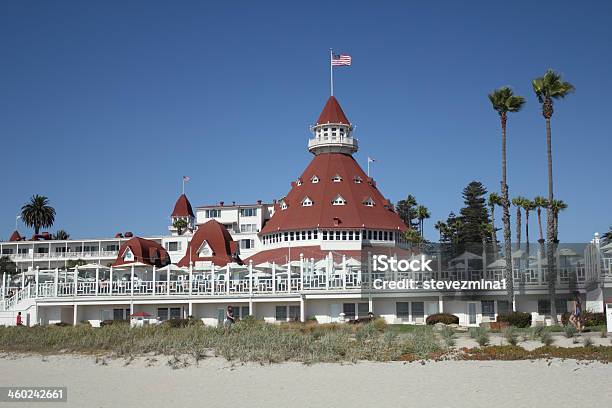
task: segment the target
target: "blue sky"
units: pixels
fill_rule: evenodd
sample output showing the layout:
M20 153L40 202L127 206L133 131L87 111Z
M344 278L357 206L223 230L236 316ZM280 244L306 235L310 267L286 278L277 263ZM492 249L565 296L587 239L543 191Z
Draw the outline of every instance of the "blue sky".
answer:
M611 64L612 6L609 2L413 2L328 1L320 2L158 2L154 1L40 2L1 2L0 7L0 126L3 172L0 205L0 238L6 238L14 228L15 216L33 193L47 195L57 210L56 228L63 228L76 237L99 237L129 230L141 235L165 233L172 207L181 189L181 175L190 175L187 192L194 206L219 202L269 200L283 195L312 158L307 151L308 125L315 121L329 94L328 51L330 47L353 55L353 66L336 70L335 92L350 120L356 124L361 147L355 158L365 167L367 155L377 159L372 171L382 192L394 202L411 193L433 213L427 224L427 237L435 239L434 222L461 208L461 189L472 180L480 180L492 191L499 187L500 123L486 96L494 88L508 84L528 99L524 111L509 118L509 182L511 195L533 196L546 193L545 126L529 82L551 66L576 86L577 92L555 106L553 126L556 196L569 204L560 221L562 241L584 241L611 225L609 168L612 140L606 121L612 108L608 92L612 87Z

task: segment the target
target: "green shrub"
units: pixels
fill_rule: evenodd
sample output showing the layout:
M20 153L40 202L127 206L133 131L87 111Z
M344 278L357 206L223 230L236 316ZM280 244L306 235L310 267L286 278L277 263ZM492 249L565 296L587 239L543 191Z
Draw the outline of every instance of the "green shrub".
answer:
M387 328L387 324L384 318L378 318L374 320L371 323L377 330L381 332L386 330Z
M567 338L573 338L576 334L577 330L574 325L569 324L569 325L564 326L564 333Z
M593 340L588 336L587 336L583 338L583 346L585 347L589 347L593 346Z
M503 335L506 340L510 345L515 346L518 344L518 334L515 327L511 326L503 330Z
M455 346L456 342L455 337L455 333L453 329L449 327L445 326L440 332L440 334L447 348L449 348Z
M549 346L554 342L553 336L552 336L551 332L546 330L540 336L540 340L544 345Z
M583 318L582 316L584 323L585 327L592 327L597 326L606 325L606 318L605 313L601 313L585 312Z
M105 320L100 323L100 327L108 326L113 325L120 325L129 324L129 320L123 319L119 319L115 320L109 319L111 320Z
M450 324L459 324L459 318L453 314L445 313L439 313L430 315L426 319L426 325L434 325L437 323L441 323L449 325Z
M526 328L531 326L532 317L530 313L517 312L513 312L508 314L502 314L498 315L497 320L499 322L507 322L511 326L519 328Z
M488 332L487 331L483 331L477 336L476 340L478 344L482 347L488 345L490 341L490 337Z

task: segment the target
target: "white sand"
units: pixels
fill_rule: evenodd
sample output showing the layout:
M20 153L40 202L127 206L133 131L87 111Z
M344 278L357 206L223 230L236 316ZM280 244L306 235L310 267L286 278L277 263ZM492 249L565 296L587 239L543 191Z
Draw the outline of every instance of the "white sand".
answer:
M172 407L267 407L443 407L557 407L569 404L612 406L612 365L571 361L465 362L395 363L323 364L308 366L294 363L265 366L232 364L217 358L210 358L187 368L173 369L165 365L169 357L155 357L159 360L148 367L144 358L135 360L126 366L124 360L107 360L107 365L96 363L93 357L55 356L4 356L0 359L0 386L45 385L68 386L68 404L29 404L35 407L47 406L70 407ZM15 407L26 407L25 403L14 403ZM0 403L1 407L12 406Z

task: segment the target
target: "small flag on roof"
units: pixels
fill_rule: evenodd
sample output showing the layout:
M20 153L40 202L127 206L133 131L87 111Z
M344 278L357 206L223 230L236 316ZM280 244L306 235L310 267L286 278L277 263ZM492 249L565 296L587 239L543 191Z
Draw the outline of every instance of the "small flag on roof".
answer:
M352 61L352 59L350 55L342 54L333 54L332 59L332 66L350 66Z

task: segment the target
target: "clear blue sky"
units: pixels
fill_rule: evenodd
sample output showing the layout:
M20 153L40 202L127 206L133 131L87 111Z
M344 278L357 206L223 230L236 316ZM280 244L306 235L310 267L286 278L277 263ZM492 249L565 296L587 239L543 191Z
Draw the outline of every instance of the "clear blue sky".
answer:
M372 171L383 193L395 202L410 193L431 210L433 218L427 222L427 237L435 239L434 222L461 206L461 190L470 180L481 180L491 191L499 188L500 124L486 96L491 89L508 84L528 99L524 111L509 118L509 182L512 195L533 196L546 193L545 126L529 82L551 66L577 87L577 92L555 106L553 129L556 194L570 205L560 220L562 241L586 241L612 224L609 167L612 144L608 119L610 115L612 12L611 2L552 1L548 2L392 2L350 1L266 2L46 1L0 3L0 128L3 170L0 203L0 237L8 238L20 208L34 192L48 196L57 211L56 228L63 228L76 237L99 237L129 230L141 235L166 233L171 209L180 191L182 174L192 177L186 192L194 206L219 202L269 200L284 194L312 157L307 151L308 125L314 122L328 96L328 48L352 54L354 66L336 71L336 94L350 120L356 124L361 147L355 158L364 166L368 155L378 159Z

